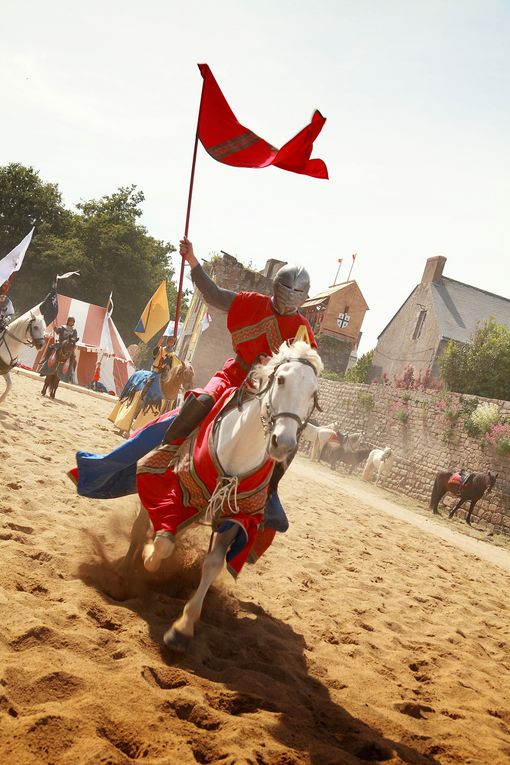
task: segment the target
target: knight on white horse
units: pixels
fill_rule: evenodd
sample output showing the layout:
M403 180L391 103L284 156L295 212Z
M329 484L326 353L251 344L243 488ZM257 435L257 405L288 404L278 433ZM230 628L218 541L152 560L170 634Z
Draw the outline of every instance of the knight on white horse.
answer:
M6 388L0 398L0 403L6 398L12 386L9 371L16 365L19 354L23 345L32 345L39 349L44 346L44 334L46 327L44 320L41 316L36 316L31 310L14 320L0 332L0 375L5 376Z

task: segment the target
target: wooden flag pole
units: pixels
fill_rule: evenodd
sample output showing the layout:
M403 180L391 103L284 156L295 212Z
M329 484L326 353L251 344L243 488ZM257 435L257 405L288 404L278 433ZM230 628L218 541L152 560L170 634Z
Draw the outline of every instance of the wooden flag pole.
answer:
M195 172L199 135L199 124L203 97L204 85L202 85L198 116L193 155L190 178L187 208L184 235L186 238L188 235L193 190ZM183 287L183 283L185 263L184 257L181 257L181 264L176 307L174 327L174 337L177 342L178 327Z

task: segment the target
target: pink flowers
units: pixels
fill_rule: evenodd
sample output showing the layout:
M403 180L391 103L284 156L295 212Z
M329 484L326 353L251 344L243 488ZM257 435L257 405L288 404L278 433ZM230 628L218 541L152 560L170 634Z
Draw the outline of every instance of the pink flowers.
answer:
M499 422L490 426L490 430L485 434L485 438L488 443L494 446L499 453L505 455L510 453L510 423L501 423Z

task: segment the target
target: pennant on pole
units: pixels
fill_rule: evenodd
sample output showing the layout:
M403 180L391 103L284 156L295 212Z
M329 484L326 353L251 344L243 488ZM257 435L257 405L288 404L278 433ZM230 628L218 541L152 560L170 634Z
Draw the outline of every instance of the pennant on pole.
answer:
M167 294L166 281L163 280L147 304L137 325L134 332L142 341L146 343L160 330L168 324L170 318Z
M14 272L19 271L23 262L26 252L31 241L34 230L34 227L17 246L12 249L4 258L0 260L0 285L9 280Z
M112 316L114 306L113 299L113 292L110 292L110 293L106 306L107 316L110 317Z
M75 275L80 275L80 271L74 271L70 272L67 272L61 275L57 275L55 279L56 281L68 278Z
M323 179L328 179L328 173L325 163L319 159L310 159L314 141L317 137L326 121L319 111L315 111L310 123L279 150L239 123L226 100L208 65L202 63L199 68L204 80L198 126L198 136L207 152L218 161L236 167L262 168L271 165L289 171Z
M47 326L48 326L57 318L58 310L58 301L56 288L54 286L52 289L41 303L39 307L40 312Z

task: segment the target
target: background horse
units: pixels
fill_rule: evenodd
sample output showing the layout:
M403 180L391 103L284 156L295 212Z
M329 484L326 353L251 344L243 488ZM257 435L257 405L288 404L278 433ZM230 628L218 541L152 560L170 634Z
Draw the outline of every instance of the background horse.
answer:
M318 380L322 364L317 352L304 342L298 342L291 346L282 345L279 352L265 365L256 366L251 376L256 389L245 388L236 405L221 411L212 423L201 427L199 431L206 445L206 462L212 458L218 472L209 487L210 495L205 495L205 505L194 489L191 505L197 509L193 515L189 515L190 507L182 506L174 489L167 494L171 480L176 478L170 466L169 446L164 445L147 456L147 465L138 463L138 489L142 497L149 481L149 503L154 496L156 509L166 503L172 513L179 514L176 520L176 532L184 526L207 519L217 531L204 561L201 580L197 590L186 604L182 615L165 634L164 643L175 650L185 650L194 634L194 626L200 616L204 598L210 586L223 568L227 552L240 533L244 541L247 522L256 532L267 498L267 476L254 490L243 495L243 485L261 473L270 475L275 463L284 462L295 451L300 433L317 404ZM157 571L163 559L171 556L175 548L175 536L164 529L143 547L144 566L149 571ZM124 562L127 567L140 550L139 538L144 531L144 518L148 520L146 511L142 508L133 528L130 547ZM193 471L198 470L200 482L205 474L200 474L200 463L193 462ZM220 525L226 518L230 521L226 526ZM150 477L159 472L162 479ZM241 505L244 496L248 505ZM209 448L214 450L208 458ZM187 520L179 521L181 515ZM189 445L183 452L188 453Z
M30 311L11 322L5 329L0 332L0 375L5 376L6 388L0 398L0 403L5 399L12 387L12 383L9 372L17 363L17 359L23 345L33 345L40 350L44 345L44 334L46 327L43 317L37 317Z
M192 366L189 362L184 361L172 368L167 367L161 372L160 381L161 389L164 399L167 403L165 408L169 410L176 400L181 386L185 391L190 389L193 385L194 374L194 370Z
M177 396L181 386L186 390L190 389L193 384L194 371L192 365L187 362L183 362L171 369L165 366L161 372L156 372L142 369L137 371L130 376L108 418L120 431L126 438L132 430L136 430L164 412L170 409Z
M362 432L350 433L345 433L335 432L334 438L330 438L323 448L318 461L323 460L329 462L331 469L336 469L338 462L343 462L349 466L349 474L351 474L356 466L365 460L369 456L371 449L364 441L364 436Z
M486 473L470 473L464 483L460 483L465 471L456 472L446 471L441 471L436 474L430 502L430 506L434 514L438 514L438 505L443 496L448 492L460 498L458 502L449 513L449 518L453 517L457 511L465 501L470 500L470 505L466 519L466 523L471 524L471 518L473 510L476 504L483 495L490 492L495 484L497 476L489 471Z
M54 399L60 381L67 382L71 382L76 365L76 359L74 354L75 344L71 339L67 339L63 343L59 344L52 350L48 356L41 364L40 373L45 379L41 394L45 395L47 390L49 389L50 398Z
M317 461L325 445L335 434L339 423L333 422L326 426L318 426L308 422L301 436L302 439L310 442L312 446L310 457L311 460Z
M383 475L389 475L393 467L394 461L394 455L392 450L389 446L384 449L373 449L368 456L362 475L363 479L368 481L372 479L374 474L376 474L376 478L375 483L377 484Z

